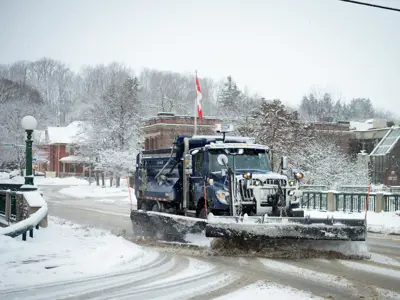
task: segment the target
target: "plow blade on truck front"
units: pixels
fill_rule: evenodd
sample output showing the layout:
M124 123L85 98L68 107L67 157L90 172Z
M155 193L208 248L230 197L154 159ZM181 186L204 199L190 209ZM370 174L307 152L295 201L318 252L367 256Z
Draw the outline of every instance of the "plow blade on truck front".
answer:
M314 240L360 241L365 241L366 237L367 228L365 220L359 219L342 219L320 218L294 217L290 218L274 217L251 217L238 219L234 217L217 217L211 216L205 227L205 231L206 237L231 239L254 240L283 239Z
M132 210L130 216L132 223L134 237L144 237L162 241L186 243L185 235L189 234L197 234L202 233L203 235L207 221L204 219L195 218L158 212L138 210Z

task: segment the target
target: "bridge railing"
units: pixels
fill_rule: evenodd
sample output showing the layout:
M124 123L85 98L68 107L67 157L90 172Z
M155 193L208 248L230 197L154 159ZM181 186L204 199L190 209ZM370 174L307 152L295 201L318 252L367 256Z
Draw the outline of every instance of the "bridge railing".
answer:
M17 237L21 235L23 240L25 240L28 232L30 237L33 238L33 230L42 227L47 227L47 214L48 210L46 201L43 198L41 192L37 191L21 191L20 189L22 185L8 184L0 184L0 205L0 235L6 235L12 237Z
M367 192L320 191L316 190L303 190L303 197L301 201L301 207L305 209L310 209L334 211L359 212L362 212L366 210L367 203L366 202L368 197L368 211L373 211L377 212L386 211L395 211L400 210L400 193L378 192L373 192L369 194L369 198Z
M328 208L328 193L327 191L308 190L304 191L303 192L302 205L301 203L302 208L310 209L327 210Z

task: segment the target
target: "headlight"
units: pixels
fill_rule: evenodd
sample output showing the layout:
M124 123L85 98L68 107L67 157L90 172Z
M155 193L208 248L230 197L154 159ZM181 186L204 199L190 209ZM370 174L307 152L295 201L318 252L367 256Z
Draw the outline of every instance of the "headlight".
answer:
M303 173L302 172L298 172L294 174L294 176L299 182L302 178L303 180Z
M222 190L218 190L216 193L216 196L219 201L223 204L228 205L228 201L227 201L229 196L230 195L226 192Z
M242 177L245 179L251 179L252 178L252 174L249 172L242 174Z

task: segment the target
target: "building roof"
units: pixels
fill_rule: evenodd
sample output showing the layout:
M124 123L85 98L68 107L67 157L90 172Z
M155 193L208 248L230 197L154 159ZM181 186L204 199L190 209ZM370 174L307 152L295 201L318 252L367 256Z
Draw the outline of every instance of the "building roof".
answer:
M81 131L83 128L84 122L80 121L74 121L65 127L48 127L46 131L47 133L46 138L47 144L51 145L52 144L72 144L77 142L81 133Z
M89 159L85 157L70 155L71 156L64 157L59 160L60 162L67 163L85 163L89 162Z

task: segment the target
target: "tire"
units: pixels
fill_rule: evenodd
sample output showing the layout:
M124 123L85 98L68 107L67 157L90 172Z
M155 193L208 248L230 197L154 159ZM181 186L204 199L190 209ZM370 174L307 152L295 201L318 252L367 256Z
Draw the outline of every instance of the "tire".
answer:
M158 212L164 212L165 208L164 210L164 204L158 201L156 201L152 206L152 207L151 211Z
M138 209L145 211L149 210L148 209L148 207L146 201L141 201L140 206Z
M203 208L199 211L198 216L198 218L205 219L207 219L206 212L205 214L205 209Z

